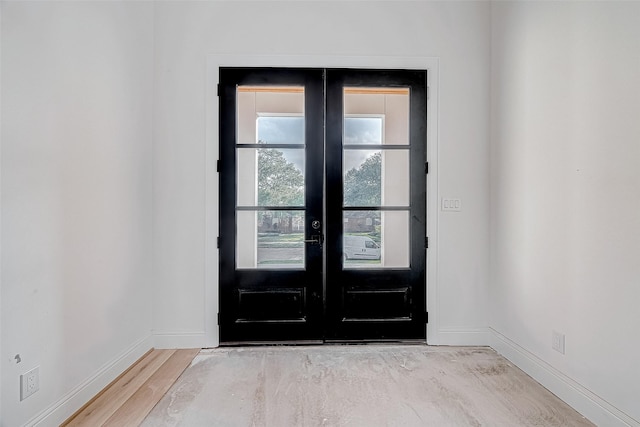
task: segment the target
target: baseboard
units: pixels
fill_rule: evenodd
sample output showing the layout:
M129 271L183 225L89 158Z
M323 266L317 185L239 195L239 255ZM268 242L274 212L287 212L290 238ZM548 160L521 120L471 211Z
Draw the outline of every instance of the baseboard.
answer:
M152 348L152 336L146 336L135 343L101 368L92 376L76 387L52 405L35 416L24 425L26 426L58 426L67 419L102 390L114 379L127 369L143 355Z
M435 332L427 331L427 344L432 345L459 346L489 346L490 340L488 330L485 328L462 328L458 329L449 328L445 329L439 329Z
M640 427L640 422L621 411L569 377L562 373L546 362L495 330L490 329L491 347L529 375L592 422L599 426L618 427Z
M172 349L177 348L181 349L217 347L218 343L213 338L208 336L205 332L169 332L165 333L157 332L153 334L154 349Z

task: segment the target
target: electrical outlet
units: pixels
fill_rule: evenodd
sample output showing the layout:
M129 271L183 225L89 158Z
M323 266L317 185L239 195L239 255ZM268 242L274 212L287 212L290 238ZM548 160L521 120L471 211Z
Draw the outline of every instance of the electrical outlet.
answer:
M20 400L23 400L30 396L39 390L39 367L35 367L35 368L20 376L21 391L20 396Z
M561 354L565 354L565 335L556 331L552 331L552 349L553 349L561 353Z

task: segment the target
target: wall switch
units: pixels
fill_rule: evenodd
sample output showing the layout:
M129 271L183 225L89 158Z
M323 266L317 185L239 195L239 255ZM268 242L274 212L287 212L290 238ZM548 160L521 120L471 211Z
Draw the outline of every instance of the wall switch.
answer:
M443 198L442 201L442 208L441 206L442 211L461 211L461 200L457 199Z
M20 393L20 400L23 400L30 396L39 390L39 367L35 367L35 368L20 376L20 386L21 384Z
M552 334L552 349L553 349L561 353L561 354L565 354L565 335L555 331L553 331Z

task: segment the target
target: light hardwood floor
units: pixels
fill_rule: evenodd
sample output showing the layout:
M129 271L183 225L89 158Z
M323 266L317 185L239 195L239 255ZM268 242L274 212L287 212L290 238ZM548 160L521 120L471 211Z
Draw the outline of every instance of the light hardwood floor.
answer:
M61 426L116 426L121 427L138 426L192 361L200 349L176 350L158 350L152 349L140 359L129 369L121 375L88 403L65 422Z
M223 348L205 350L152 350L63 425L68 426L134 426L151 427L268 426L281 427L314 426L420 426L509 426L594 426L589 421L490 348L484 347L433 347L422 345L368 345L364 346L324 346Z
M239 427L356 426L449 427L468 426L511 427L526 426L594 426L590 422L492 349L485 347L434 347L423 345L375 345L353 346L326 345L322 346L282 347L222 348L202 351L160 402L153 409L142 423L142 427L173 426L195 427L222 426Z

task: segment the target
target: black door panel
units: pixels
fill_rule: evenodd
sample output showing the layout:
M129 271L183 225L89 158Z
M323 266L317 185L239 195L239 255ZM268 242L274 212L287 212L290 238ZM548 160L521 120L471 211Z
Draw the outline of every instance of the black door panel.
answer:
M426 193L424 169L426 158L426 71L386 70L221 68L220 75L220 335L222 344L249 342L368 341L425 340L425 273ZM295 138L280 135L287 125ZM288 197L288 193L305 194L297 198Z

